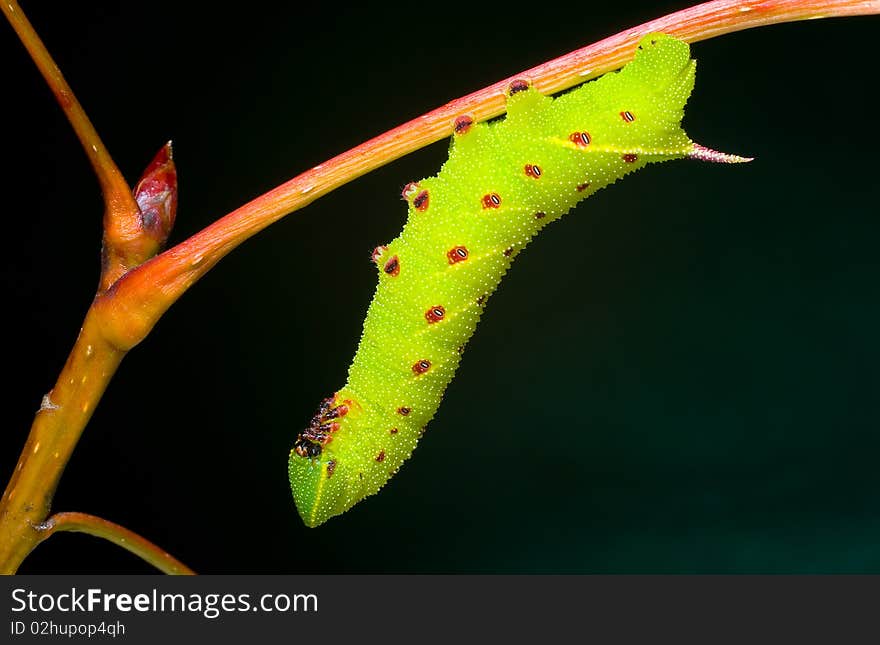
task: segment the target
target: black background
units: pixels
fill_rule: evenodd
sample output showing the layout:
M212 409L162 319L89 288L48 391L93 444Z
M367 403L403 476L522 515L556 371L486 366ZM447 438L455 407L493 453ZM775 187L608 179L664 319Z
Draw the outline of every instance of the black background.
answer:
M406 214L398 190L408 181L434 174L446 155L441 142L358 180L268 229L229 256L172 308L147 340L127 357L82 439L57 492L54 509L94 512L141 532L201 572L323 573L335 572L880 572L880 423L880 320L876 156L880 141L876 112L876 17L788 24L721 37L692 47L700 67L685 123L691 137L713 148L758 157L745 168L681 162L649 168L591 199L532 243L494 297L445 400L414 456L381 493L316 530L303 527L290 498L285 466L292 439L321 399L343 383L376 278L367 258L372 247L397 235ZM613 2L577 11L545 2L522 13L464 5L350 8L270 3L102 2L25 2L28 12L130 182L165 141L173 137L181 185L175 243L276 184L362 141L458 96L635 24L684 7L685 3ZM4 373L0 474L10 474L34 413L65 360L98 281L101 201L85 155L11 29L1 25L3 154L2 178ZM82 535L58 535L36 549L21 572L149 572L151 568L107 543Z

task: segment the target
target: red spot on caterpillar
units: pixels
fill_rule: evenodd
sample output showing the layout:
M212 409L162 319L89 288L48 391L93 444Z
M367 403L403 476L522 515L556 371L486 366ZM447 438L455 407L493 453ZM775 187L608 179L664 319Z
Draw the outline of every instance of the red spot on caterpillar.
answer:
M621 117L625 122L630 123L634 121L635 120L635 116L629 111L623 111L619 113Z
M403 406L397 409L397 413L404 416L408 416L411 412L411 408Z
M429 324L437 323L443 319L445 315L445 307L438 305L428 309L425 313L425 318Z
M569 140L575 144L581 146L586 146L590 144L592 139L588 132L582 131L584 132L574 132L569 135Z
M633 153L627 153L622 155L622 158L624 162L629 163L633 163L638 160L638 155Z
M530 164L526 164L524 167L524 171L526 175L535 179L539 179L542 173L541 169L538 165Z
M500 196L496 193L485 194L481 199L481 202L483 209L495 209L499 208L501 204L501 200Z
M512 96L517 93L528 90L530 84L524 80L518 79L513 81L512 81L508 87L508 95Z
M413 200L413 206L418 210L423 212L428 209L429 203L429 194L427 190L423 190L417 194Z
M455 135L462 135L468 132L471 128L474 122L472 118L468 115L463 115L456 118L453 126Z
M539 211L534 214L535 219L543 219L545 216L546 218L546 213L542 211Z
M484 294L477 298L476 303L478 306L482 306L485 302L487 296L488 295Z
M392 435L397 434L399 430L395 427L394 427L390 429L389 433Z
M376 462L380 462L384 461L385 457L385 453L384 450L380 450L380 452L376 455L375 460Z
M467 248L464 246L457 246L450 249L447 253L447 257L450 264L454 264L463 261L467 259L469 254Z
M326 470L328 479L332 476L335 470L336 466L336 462L332 460L331 460L327 462L327 466Z
M331 424L313 425L301 432L298 437L299 440L306 440L316 444L325 445L331 441L331 433L338 431L340 426L336 423Z
M416 375L420 375L425 373L429 370L431 366L431 362L425 359L421 359L423 360L418 361L412 366L412 370Z
M325 419L332 419L345 416L349 411L348 406L343 404L336 408L332 409L325 413L323 417Z
M400 265L398 256L395 255L386 262L383 269L384 272L389 275L395 277L399 274L400 270Z
M581 192L588 188L590 186L590 182L586 182L576 186L576 191Z
M387 246L383 245L380 245L375 247L375 248L371 254L371 258L372 262L378 266L380 256L387 250Z
M418 192L419 188L419 184L415 182L409 182L403 189L401 193L402 199L408 201Z
M335 402L335 394L334 397L330 397L322 401L316 413L312 418L310 422L310 427L316 427L320 426L327 421L344 415L348 413L351 401L346 399L345 402L333 408L329 407Z
M508 248L504 250L503 254L505 257L509 257L513 252L513 247L508 247Z

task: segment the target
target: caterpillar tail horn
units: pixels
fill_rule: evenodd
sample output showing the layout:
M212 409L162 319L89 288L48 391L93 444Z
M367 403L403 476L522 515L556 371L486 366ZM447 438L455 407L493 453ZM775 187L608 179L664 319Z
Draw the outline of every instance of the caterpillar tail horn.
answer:
M736 163L745 163L753 161L754 157L745 157L737 155L720 152L698 144L694 142L692 151L686 157L702 161L713 163L731 164Z

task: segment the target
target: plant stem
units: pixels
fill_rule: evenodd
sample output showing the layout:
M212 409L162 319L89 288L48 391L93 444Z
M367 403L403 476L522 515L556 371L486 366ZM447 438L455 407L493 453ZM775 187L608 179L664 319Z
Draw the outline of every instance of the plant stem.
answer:
M54 388L44 397L12 477L0 502L0 573L14 573L25 556L43 539L39 526L49 515L51 500L62 473L82 432L110 379L115 372L124 354L104 340L95 314L90 309L75 344Z
M127 342L135 343L145 336L168 307L222 258L241 243L287 214L299 209L348 182L411 152L452 134L452 124L458 115L469 114L478 121L504 113L506 88L513 79L528 79L542 94L554 93L618 68L632 59L638 39L646 33L660 31L691 42L750 28L786 22L831 17L880 14L880 0L717 0L692 7L643 24L498 82L488 87L456 100L387 132L303 173L235 210L191 237L127 274L117 285L117 297L131 303L140 311L142 329L119 330Z
M92 515L76 512L56 513L38 528L42 541L58 531L81 532L105 539L134 554L168 575L195 575L195 572L168 553L139 535L117 524Z
M14 472L0 502L0 573L13 573L32 549L47 536L40 528L50 511L51 500L62 473L83 430L125 353L109 339L107 319L114 320L114 312L99 314L93 303L88 311L80 333L55 386L44 398ZM169 144L163 147L137 188L150 192L146 200L164 226L144 228L138 203L72 90L17 2L4 0L0 6L54 94L86 151L100 184L105 204L103 251L99 296L127 271L155 254L173 222L176 199L176 178ZM164 202L155 205L150 198L170 197Z
M102 269L101 288L105 289L128 269L146 259L131 257L138 254L143 236L140 210L123 176L68 83L16 0L0 0L0 7L36 65L66 116L88 157L101 187L105 208L103 220L105 261Z

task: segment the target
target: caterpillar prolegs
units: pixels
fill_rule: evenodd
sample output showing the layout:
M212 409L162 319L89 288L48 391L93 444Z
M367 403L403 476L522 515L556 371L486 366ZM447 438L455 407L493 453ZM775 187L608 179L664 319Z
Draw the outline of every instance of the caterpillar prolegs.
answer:
M456 118L449 158L436 176L407 185L402 194L408 205L408 219L400 236L375 250L372 257L378 269L379 283L364 324L363 333L344 387L322 403L308 427L297 435L289 461L289 474L296 505L306 525L316 526L379 490L413 451L425 427L434 414L487 301L516 256L538 231L598 190L651 163L686 157L730 163L748 160L716 152L693 143L679 125L694 83L695 67L687 44L660 33L643 37L633 61L618 72L606 75L554 99L540 94L525 81L514 81L508 88L507 118L496 122L476 123L467 114Z

